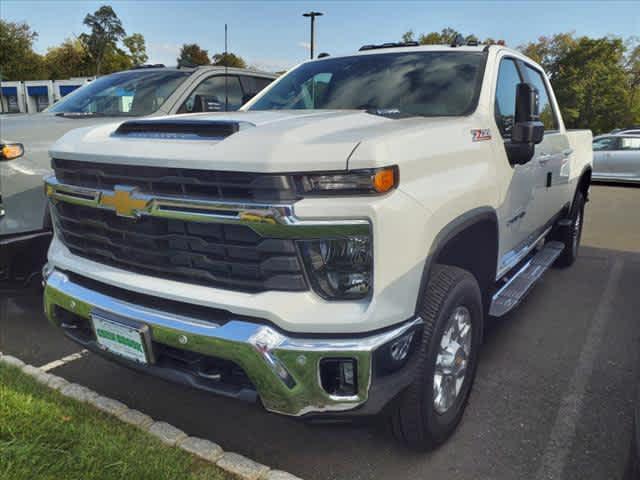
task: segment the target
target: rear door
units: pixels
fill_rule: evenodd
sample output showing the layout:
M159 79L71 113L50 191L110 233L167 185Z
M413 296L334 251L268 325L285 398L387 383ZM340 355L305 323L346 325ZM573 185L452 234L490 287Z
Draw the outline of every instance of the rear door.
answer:
M610 166L613 175L623 178L636 179L640 179L640 136L636 137L626 136L620 136L618 143L618 149L611 152Z
M595 177L606 177L610 176L614 173L614 169L612 167L612 154L618 150L619 141L619 137L613 136L606 136L595 139L592 145L593 151L594 169L593 173Z
M573 153L566 133L560 129L559 114L556 109L553 102L550 88L543 72L533 65L523 62L521 64L524 78L538 90L540 120L544 123L545 131L543 141L535 147L535 153L532 162L536 171L533 192L536 208L528 220L530 230L536 231L548 225L552 220L562 209L567 199L573 197L568 193L570 173L570 158Z

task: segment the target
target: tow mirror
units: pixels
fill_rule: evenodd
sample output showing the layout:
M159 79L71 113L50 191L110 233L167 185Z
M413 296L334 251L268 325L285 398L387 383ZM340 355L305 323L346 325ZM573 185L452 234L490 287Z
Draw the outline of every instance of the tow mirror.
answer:
M544 133L544 124L540 121L539 110L539 94L536 88L528 83L519 83L516 88L516 99L514 125L511 132L511 140L508 144L507 150L511 164L524 164L530 161L533 156L535 149L535 145L540 143L543 139Z
M15 159L20 157L24 155L24 146L20 143L4 143L0 145L0 161L7 161Z

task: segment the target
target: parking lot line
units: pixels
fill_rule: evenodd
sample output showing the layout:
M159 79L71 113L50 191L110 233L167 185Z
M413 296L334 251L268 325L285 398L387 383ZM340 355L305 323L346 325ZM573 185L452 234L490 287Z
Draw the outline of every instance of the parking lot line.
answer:
M599 303L580 354L576 368L559 408L536 476L536 480L553 480L563 478L563 470L575 439L576 430L584 402L586 390L593 371L594 365L606 326L607 320L613 318L614 303L623 268L623 259L617 258L614 262L609 274L605 289Z
M71 362L79 359L85 356L88 352L88 350L84 349L79 352L66 356L58 360L53 361L46 364L40 367L40 369L46 372L51 370L62 366Z

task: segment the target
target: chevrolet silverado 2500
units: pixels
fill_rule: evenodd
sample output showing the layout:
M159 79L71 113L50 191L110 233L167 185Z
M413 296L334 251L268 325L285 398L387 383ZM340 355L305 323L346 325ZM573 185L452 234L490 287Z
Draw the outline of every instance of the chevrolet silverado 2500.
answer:
M520 53L500 46L382 46L367 46L355 55L307 61L284 75L237 112L129 121L75 130L58 141L50 150L55 174L45 181L53 215L55 233L44 272L46 313L51 321L82 346L130 367L222 395L259 401L267 410L292 416L335 417L388 413L397 436L413 448L431 448L445 440L460 422L474 378L487 317L502 316L515 307L550 265L570 266L577 256L591 176L591 131L566 131L553 91L541 67Z

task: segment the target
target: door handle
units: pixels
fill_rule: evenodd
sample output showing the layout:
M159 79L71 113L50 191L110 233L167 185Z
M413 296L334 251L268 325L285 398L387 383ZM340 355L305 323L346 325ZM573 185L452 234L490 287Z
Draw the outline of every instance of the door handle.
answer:
M563 149L562 153L565 158L570 156L574 151L572 148L569 148L564 150Z

